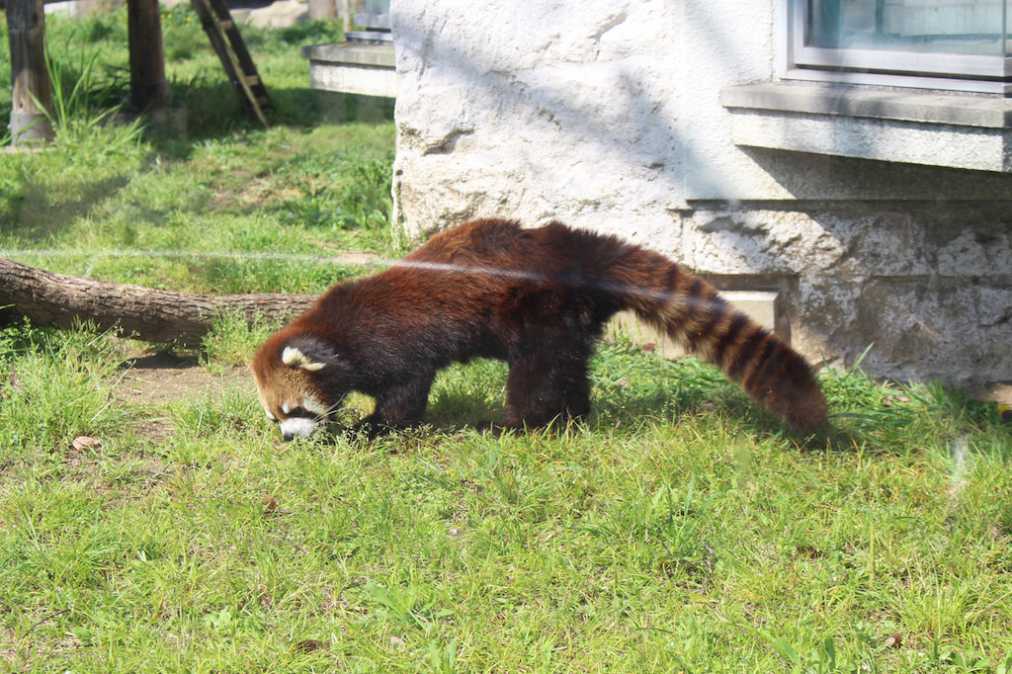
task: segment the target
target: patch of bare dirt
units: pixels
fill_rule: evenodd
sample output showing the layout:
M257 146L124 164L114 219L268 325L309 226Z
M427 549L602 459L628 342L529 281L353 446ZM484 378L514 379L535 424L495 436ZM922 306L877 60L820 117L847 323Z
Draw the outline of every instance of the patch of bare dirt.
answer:
M125 402L137 404L158 405L215 392L224 388L241 387L253 388L252 378L246 368L235 367L218 374L201 367L196 356L181 356L170 353L157 353L128 359L120 367L126 371L117 389L117 396Z
M169 352L159 352L128 358L120 367L124 372L115 390L115 396L121 401L128 404L150 406L158 408L177 401L201 397L229 388L246 388L252 391L255 387L247 368L235 367L220 373L212 372L201 366L196 356L174 354ZM155 438L163 438L171 434L173 429L169 418L162 416L156 416L146 420L140 429L143 434Z

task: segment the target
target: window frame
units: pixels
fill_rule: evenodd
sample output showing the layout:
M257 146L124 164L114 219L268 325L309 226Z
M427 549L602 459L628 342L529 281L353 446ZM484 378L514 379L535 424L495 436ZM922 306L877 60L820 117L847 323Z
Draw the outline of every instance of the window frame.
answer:
M795 79L924 88L1012 95L1012 56L997 54L993 56L864 49L813 47L804 44L805 30L808 20L809 0L777 0L776 24L779 75L785 79ZM1008 6L1006 2L1002 7L1006 26Z

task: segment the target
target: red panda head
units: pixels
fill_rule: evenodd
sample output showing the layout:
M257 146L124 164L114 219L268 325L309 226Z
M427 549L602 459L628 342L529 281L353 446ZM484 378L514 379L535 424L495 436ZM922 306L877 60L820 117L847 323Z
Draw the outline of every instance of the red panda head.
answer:
M318 337L305 333L284 329L271 337L259 348L250 365L258 388L260 401L268 417L279 425L284 440L310 436L331 414L344 399L344 391L336 391L333 383L336 372L340 367L336 354Z

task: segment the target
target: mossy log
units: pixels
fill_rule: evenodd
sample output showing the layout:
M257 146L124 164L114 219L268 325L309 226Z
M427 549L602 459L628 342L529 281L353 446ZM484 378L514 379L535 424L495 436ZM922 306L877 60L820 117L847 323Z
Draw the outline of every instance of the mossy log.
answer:
M65 276L0 258L0 306L7 315L22 316L39 326L71 327L78 321L88 321L103 329L117 329L122 335L152 342L172 342L185 346L198 346L216 318L226 314L239 313L251 319L258 316L270 319L286 319L307 308L316 297L305 295L273 294L198 295L152 289L134 285L105 283L77 277Z

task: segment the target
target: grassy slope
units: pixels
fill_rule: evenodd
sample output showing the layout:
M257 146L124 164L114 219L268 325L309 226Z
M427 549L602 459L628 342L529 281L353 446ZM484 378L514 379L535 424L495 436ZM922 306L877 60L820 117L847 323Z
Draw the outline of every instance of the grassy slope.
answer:
M278 108L277 124L267 131L246 124L221 68L191 12L185 7L164 14L165 37L174 104L167 120L144 133L139 143L129 127L91 123L104 107L125 96L126 20L123 14L81 22L49 21L49 42L70 110L55 147L41 154L5 155L0 165L0 250L39 249L60 251L58 256L18 255L23 261L63 272L178 289L235 292L258 290L316 291L353 270L337 270L329 263L95 256L94 251L181 251L321 255L342 249L388 251L389 170L394 136L391 123L320 124L321 104L306 84L308 64L298 54L299 45L334 40L335 34L323 24L310 24L285 31L246 30L244 34ZM9 106L9 68L0 55L0 114L5 120ZM92 79L89 95L71 95L82 74Z
M822 378L843 433L833 444L802 446L785 437L712 369L690 360L671 364L620 346L605 347L594 363L594 415L587 426L499 439L461 427L494 416L502 405L503 366L484 361L445 372L432 393L429 428L370 443L352 438L282 445L247 388L162 407L117 402L123 343L83 331L58 333L12 327L0 333L0 671L435 671L1000 671L1012 653L1012 434L989 410L934 388L889 388L854 373L825 373ZM66 129L53 149L0 162L2 246L79 251L104 248L271 252L390 247L371 219L386 206L376 194L384 189L375 167L390 160L390 125L318 125L295 44L319 32L247 34L286 121L264 133L233 122L231 95L184 12L165 16L178 102L189 102L190 133L153 132L131 140L122 127ZM79 257L24 256L52 268L110 279L204 290L319 289L335 277L330 266L267 262L101 259L84 253ZM207 357L217 369L244 356L259 335L226 320L208 343ZM102 58L121 63L122 17L84 24ZM73 450L69 440L83 433L101 438L101 448ZM162 416L175 422L169 435L150 432ZM51 21L51 36L69 34L74 25Z

